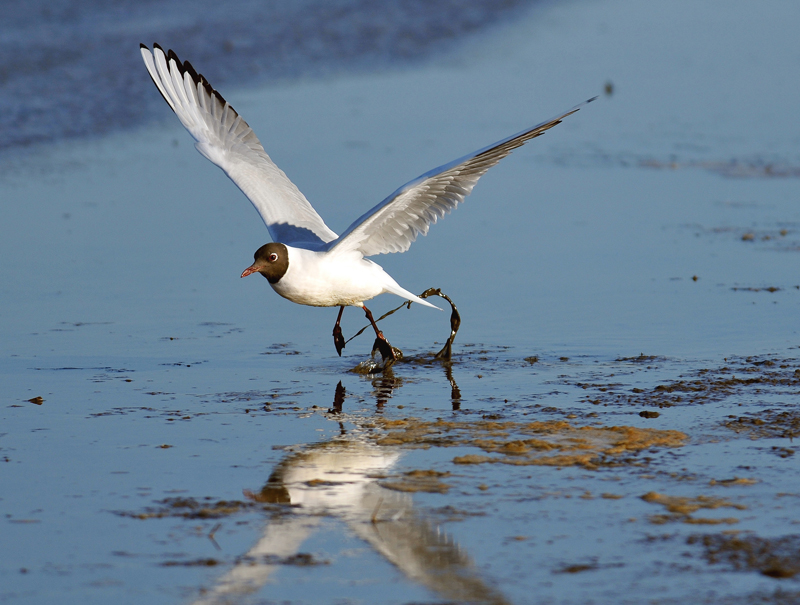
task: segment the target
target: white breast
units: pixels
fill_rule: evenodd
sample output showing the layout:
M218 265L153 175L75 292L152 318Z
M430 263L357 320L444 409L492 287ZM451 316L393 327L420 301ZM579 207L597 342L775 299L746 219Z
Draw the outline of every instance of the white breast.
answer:
M387 291L384 286L388 283L396 283L383 270L380 266L364 258L359 254L332 254L324 252L318 252L286 246L289 253L289 263L287 273L276 283L271 285L278 294L295 303L313 306L336 306L347 305L360 306L361 303Z

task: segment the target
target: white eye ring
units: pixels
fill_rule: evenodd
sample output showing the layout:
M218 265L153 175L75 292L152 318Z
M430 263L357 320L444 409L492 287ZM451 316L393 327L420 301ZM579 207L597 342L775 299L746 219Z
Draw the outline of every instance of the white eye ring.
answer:
M277 253L272 252L268 257L270 262L274 262L278 260L278 256Z

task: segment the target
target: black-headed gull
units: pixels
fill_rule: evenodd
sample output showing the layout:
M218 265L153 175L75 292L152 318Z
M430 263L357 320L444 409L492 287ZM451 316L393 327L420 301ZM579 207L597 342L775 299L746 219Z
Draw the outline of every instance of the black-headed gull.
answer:
M313 306L341 307L332 333L339 356L345 344L339 325L345 305L361 307L372 325L383 357L392 356L391 348L363 302L383 293L391 293L429 307L438 308L403 288L377 264L365 257L379 254L406 251L419 234L426 235L430 226L463 201L483 174L513 150L558 124L565 117L577 111L592 99L540 124L432 170L404 185L356 220L339 236L329 228L300 191L270 159L252 129L189 62L181 62L172 50L166 53L156 44L153 51L143 44L140 48L145 65L160 93L195 140L198 151L225 172L255 206L274 240L255 251L253 264L242 272L242 277L258 272L262 274L278 294L296 303Z

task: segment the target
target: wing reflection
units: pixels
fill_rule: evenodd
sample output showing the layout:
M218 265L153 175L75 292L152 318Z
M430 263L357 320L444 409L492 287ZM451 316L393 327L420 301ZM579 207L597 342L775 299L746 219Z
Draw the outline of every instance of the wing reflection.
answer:
M256 544L195 603L209 604L236 603L244 596L259 591L281 564L297 556L302 544L323 519L337 518L345 522L352 532L399 569L411 580L428 588L444 599L460 602L503 604L507 602L501 594L483 581L469 556L443 531L416 512L411 494L388 489L378 483L396 464L402 455L402 450L377 445L357 436L345 435L327 442L312 445L289 455L279 463L261 490L247 495L256 501L291 504L285 516L272 519ZM345 389L339 384L336 391L333 409L340 408Z

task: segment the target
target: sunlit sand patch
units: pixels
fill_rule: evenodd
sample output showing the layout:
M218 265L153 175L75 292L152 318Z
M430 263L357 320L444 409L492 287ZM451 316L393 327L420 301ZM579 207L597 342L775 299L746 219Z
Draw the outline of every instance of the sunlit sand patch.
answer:
M739 522L737 518L709 518L693 517L692 514L702 509L712 510L722 508L732 508L738 510L746 510L746 506L734 503L722 498L700 495L696 497L670 496L654 492L648 492L641 497L645 502L662 505L666 508L667 514L650 515L649 519L651 523L660 524L677 521L690 524L705 524L709 525L722 524L734 524Z
M452 462L460 464L500 463L514 465L581 466L589 469L636 462L625 455L648 449L682 447L689 437L680 431L648 429L629 426L576 426L566 421L507 422L477 421L427 421L410 418L401 420L376 419L371 426L381 431L373 433L373 438L379 445L413 447L476 447L487 454L469 454L455 457Z

